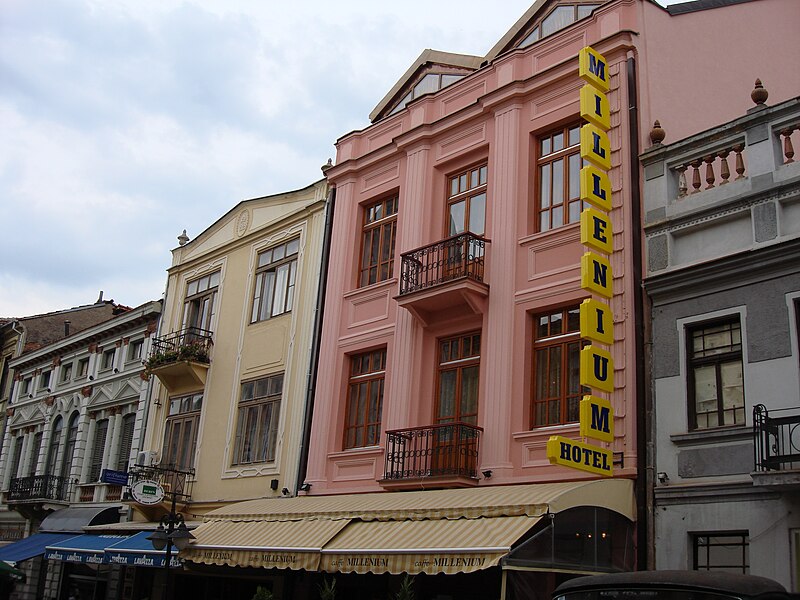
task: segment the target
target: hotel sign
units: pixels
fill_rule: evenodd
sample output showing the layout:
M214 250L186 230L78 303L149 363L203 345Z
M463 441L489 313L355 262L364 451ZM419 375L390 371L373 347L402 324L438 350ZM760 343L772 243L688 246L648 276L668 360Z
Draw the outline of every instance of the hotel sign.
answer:
M156 480L137 480L130 488L131 495L136 502L146 505L154 505L159 503L163 500L165 493L163 488Z
M610 257L613 253L613 233L610 215L612 204L611 186L608 172L611 167L611 144L607 133L611 126L610 107L606 93L609 89L609 74L605 58L589 46L579 52L579 77L586 82L580 92L580 113L585 122L580 131L580 155L585 165L580 171L580 188L581 200L591 205L582 211L580 222L580 239L586 250L581 259L581 287L595 297L584 300L580 307L580 331L582 338L592 341L580 351L580 385L611 394L614 390L614 368L613 357L607 348L600 347L613 345L613 312L605 300L613 299L613 273ZM613 475L613 456L610 450L560 436L552 436L547 443L547 457L551 463L570 467L605 476ZM610 401L594 395L585 395L580 404L580 435L585 440L589 438L609 443L614 441L614 412Z

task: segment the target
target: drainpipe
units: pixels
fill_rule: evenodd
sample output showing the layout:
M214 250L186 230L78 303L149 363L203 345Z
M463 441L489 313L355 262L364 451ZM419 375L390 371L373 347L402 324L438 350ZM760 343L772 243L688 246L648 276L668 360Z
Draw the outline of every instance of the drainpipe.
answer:
M650 545L653 541L651 533L652 521L651 482L650 455L648 444L652 433L649 428L652 409L649 389L645 377L649 375L649 368L645 368L644 342L645 338L644 291L642 280L642 232L639 152L639 131L637 97L636 64L634 56L627 58L627 80L630 160L631 218L636 229L633 237L632 251L634 290L634 313L635 347L634 356L638 358L635 362L637 408L636 413L637 437L637 470L636 489L637 511L637 569L641 570L653 567L649 563Z
M318 371L321 338L330 252L336 191L334 186L330 188L326 204L326 214L321 262L318 286L317 302L315 307L314 330L309 368L307 376L307 389L305 405L303 429L300 450L300 457L295 485L294 496L298 494L300 486L304 483L307 472L308 462L308 450L311 432L311 422Z

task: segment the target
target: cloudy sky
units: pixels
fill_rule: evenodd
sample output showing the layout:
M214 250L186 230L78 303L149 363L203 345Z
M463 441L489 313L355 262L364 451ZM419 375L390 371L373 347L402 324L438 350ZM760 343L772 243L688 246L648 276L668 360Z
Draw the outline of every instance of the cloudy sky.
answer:
M132 306L161 297L177 235L184 229L193 238L241 200L301 188L322 177L319 167L336 153L333 144L339 136L367 125L369 113L424 48L483 55L526 10L533 0L502 0L487 11L485 0L405 0L401 2L295 0L0 0L0 307L0 316L26 316L94 302L102 289L106 298Z

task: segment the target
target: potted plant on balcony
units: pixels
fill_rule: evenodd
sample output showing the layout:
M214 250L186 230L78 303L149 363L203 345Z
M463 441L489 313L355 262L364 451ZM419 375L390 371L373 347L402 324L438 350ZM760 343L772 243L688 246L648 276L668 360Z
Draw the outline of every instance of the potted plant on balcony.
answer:
M146 370L151 370L163 365L177 361L179 359L178 352L173 350L167 350L169 351L158 352L151 355L145 363Z
M208 354L204 344L197 342L192 342L179 347L177 354L178 356L178 360L184 360L208 363Z

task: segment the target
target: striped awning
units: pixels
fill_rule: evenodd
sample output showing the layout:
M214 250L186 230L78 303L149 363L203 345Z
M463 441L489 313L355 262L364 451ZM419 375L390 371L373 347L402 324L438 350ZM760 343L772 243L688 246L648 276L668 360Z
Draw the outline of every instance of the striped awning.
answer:
M258 500L236 503L207 513L205 522L193 532L197 540L179 555L185 560L207 564L367 573L455 573L476 571L494 566L544 515L580 506L594 506L617 512L635 521L635 506L632 481L619 479L593 481L481 487L462 489L321 496Z
M322 550L321 570L363 573L442 573L449 574L473 572L495 566L511 549L511 545L533 527L539 519L538 517L517 516L453 520L449 519L406 521L354 521Z
M198 527L193 533L196 539L189 548L181 552L181 558L195 562L217 565L318 570L320 563L320 553L324 545L349 524L349 519L305 519L290 521L236 521L212 520Z

